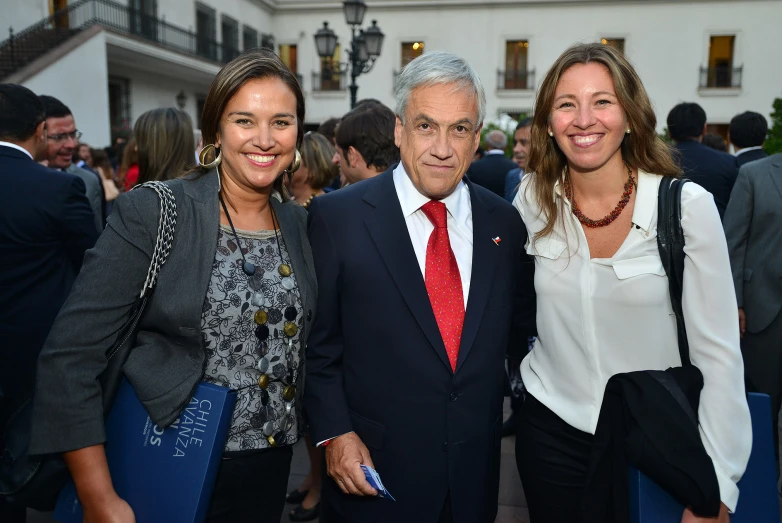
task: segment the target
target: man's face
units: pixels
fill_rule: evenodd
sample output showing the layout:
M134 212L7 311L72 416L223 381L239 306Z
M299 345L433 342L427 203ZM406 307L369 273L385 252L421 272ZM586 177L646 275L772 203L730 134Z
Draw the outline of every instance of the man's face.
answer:
M478 120L478 103L476 94L454 84L438 84L419 87L412 91L405 113L405 124L397 117L395 132L395 143L399 147L401 160L413 184L421 194L431 199L441 200L452 193L469 167L480 139L480 127Z
M530 150L531 132L531 126L529 126L515 130L514 137L513 159L522 170L526 170L526 167Z
M80 160L90 163L91 158L90 147L84 144L79 145L78 154Z
M73 153L77 145L77 138L70 135L77 130L72 114L67 116L56 118L47 118L46 123L47 135L48 133L46 157L49 167L57 169L66 169L71 165Z

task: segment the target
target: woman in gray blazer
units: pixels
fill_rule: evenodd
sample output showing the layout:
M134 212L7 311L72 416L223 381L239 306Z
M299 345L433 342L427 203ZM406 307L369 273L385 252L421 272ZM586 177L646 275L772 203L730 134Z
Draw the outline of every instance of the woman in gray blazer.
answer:
M201 167L183 178L167 182L176 199L178 218L170 257L160 272L157 288L139 324L137 341L123 370L156 425L164 427L173 423L201 380L236 389L238 397L207 521L279 522L284 504L293 445L302 429L298 414L304 374L303 352L316 305L316 285L312 257L306 233L306 211L285 197L282 179L297 169L301 159L297 148L303 136L304 98L296 76L270 51L253 50L235 59L217 74L206 99L201 126L206 148L200 153ZM159 215L159 201L154 191L140 189L118 198L107 228L94 249L89 251L72 293L60 313L39 359L31 453L62 453L75 482L84 511L84 521L134 521L132 508L114 492L104 451L105 430L99 376L106 366L105 351L114 341L144 283L154 245Z

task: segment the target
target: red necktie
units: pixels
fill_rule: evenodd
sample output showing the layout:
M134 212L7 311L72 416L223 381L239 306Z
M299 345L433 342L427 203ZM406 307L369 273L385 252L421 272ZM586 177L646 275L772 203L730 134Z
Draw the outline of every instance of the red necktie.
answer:
M447 226L447 208L442 202L431 200L420 208L435 227L429 238L426 252L425 283L432 307L447 353L452 368L455 372L464 320L464 302L462 286L459 270L450 242Z

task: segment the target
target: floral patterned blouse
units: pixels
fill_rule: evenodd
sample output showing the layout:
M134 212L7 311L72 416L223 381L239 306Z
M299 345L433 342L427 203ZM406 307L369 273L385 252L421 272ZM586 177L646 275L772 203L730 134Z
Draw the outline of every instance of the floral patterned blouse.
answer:
M302 359L300 337L304 324L301 297L293 274L287 283L277 270L283 261L290 267L290 260L283 240L279 246L274 231L236 231L247 261L255 265L255 273L248 277L242 269L243 261L230 228L220 225L217 247L209 286L203 306L202 329L207 357L204 381L237 390L237 400L225 450L229 452L263 449L271 446L267 438L270 429L277 435L284 431L284 439L276 442L278 446L294 444L300 436L296 402L287 402L282 395L286 386L296 384ZM255 316L259 308L267 312L268 337L264 343L257 338ZM289 339L282 329L288 321L283 315L291 306L295 308L297 333ZM264 391L258 384L262 374L258 366L264 352L268 361L269 386Z

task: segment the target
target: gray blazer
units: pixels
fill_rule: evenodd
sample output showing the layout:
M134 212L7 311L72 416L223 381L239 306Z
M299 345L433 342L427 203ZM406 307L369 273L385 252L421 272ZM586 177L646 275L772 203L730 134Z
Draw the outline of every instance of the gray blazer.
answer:
M782 308L782 264L779 259L782 252L782 165L782 153L767 158L748 163L741 167L726 210L723 223L727 240L738 305L745 310L747 331L754 333L764 330L775 318Z
M102 183L98 175L92 172L78 167L72 163L65 171L80 177L84 181L86 188L85 192L94 215L96 227L99 233L103 231L103 194Z
M39 357L30 452L34 454L68 451L105 442L105 435L101 390L97 378L106 366L106 350L115 342L118 331L128 316L145 280L156 235L160 210L158 195L150 189L137 189L118 198L105 230L94 247L86 253L83 267L52 329ZM218 178L216 171L199 178L174 180L167 183L176 197L177 224L170 256L160 273L156 289L139 324L137 341L123 369L153 421L160 426L168 426L175 420L202 378L206 360L201 331L202 308L211 276L219 228ZM301 335L304 349L317 302L317 290L312 255L306 232L306 211L294 202L283 203L271 198L296 274L305 312L305 327ZM304 383L299 381L297 395L302 393Z

